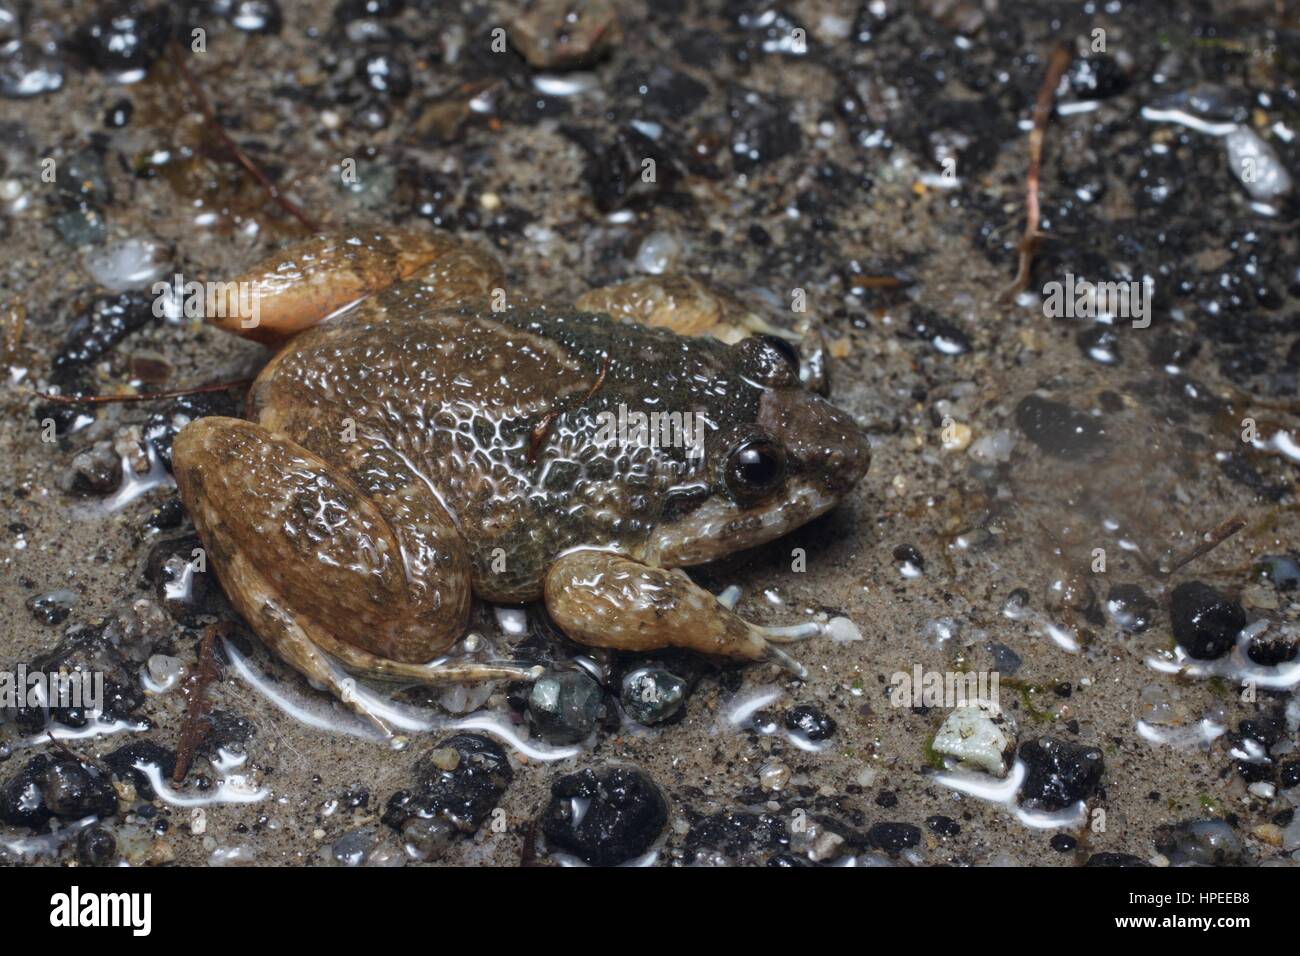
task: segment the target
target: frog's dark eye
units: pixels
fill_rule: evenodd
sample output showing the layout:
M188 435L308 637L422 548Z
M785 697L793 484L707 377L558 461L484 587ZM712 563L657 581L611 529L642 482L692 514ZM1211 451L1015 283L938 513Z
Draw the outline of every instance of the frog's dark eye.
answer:
M751 438L742 442L733 449L727 460L725 474L726 483L733 496L742 501L761 498L780 486L784 479L786 470L786 458L784 450L776 443L766 438Z

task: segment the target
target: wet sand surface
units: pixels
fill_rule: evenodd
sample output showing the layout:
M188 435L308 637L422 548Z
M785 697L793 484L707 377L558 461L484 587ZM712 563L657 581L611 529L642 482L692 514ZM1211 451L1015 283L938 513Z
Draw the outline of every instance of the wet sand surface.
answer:
M871 472L837 511L765 547L691 571L713 593L740 586L739 613L764 625L848 619L791 650L810 672L801 682L769 664L727 668L683 656L658 659L691 688L679 716L650 730L618 718L618 676L648 659L590 653L556 638L537 607L521 637L480 607L474 627L490 644L566 669L582 654L610 684L596 736L563 760L501 738L437 747L452 731L412 734L405 750L291 717L219 652L208 726L185 782L162 800L134 763L175 759L204 627L234 617L208 569L183 599L167 596L194 534L164 467L176 428L199 414L235 414L243 392L69 409L33 397L33 390L107 394L251 378L270 353L190 319L153 316L154 279L225 279L306 233L233 158L162 51L160 24L141 14L139 57L116 63L84 31L103 11L19 4L28 71L45 43L64 37L59 89L0 101L0 299L6 330L0 426L0 666L80 665L107 670L120 732L51 744L38 714L10 712L0 726L0 860L153 864L487 864L598 862L777 864L1291 863L1300 843L1298 737L1295 470L1300 273L1290 172L1300 172L1300 31L1272 2L1227 4L1214 14L1155 4L1093 5L875 2L665 3L622 9L622 27L575 38L590 62L536 67L529 16L476 4L307 4L227 4L173 14L171 32L206 29L206 53L180 53L231 137L303 212L326 228L444 228L494 250L513 289L567 302L600 284L663 270L701 275L789 328L797 289L829 341L833 399L871 432ZM967 794L932 743L952 704L891 700L891 686L920 671L993 675L1028 777L1018 805ZM1023 228L1033 106L1058 41L1072 52L1043 138L1041 242L1026 293L1008 296ZM1050 316L1043 286L1068 279L1151 284L1146 316ZM235 647L268 687L343 726L352 720L236 626ZM475 708L530 741L517 688L440 700ZM97 810L104 840L41 838ZM11 817L29 781L48 804L24 828ZM452 820L460 833L408 826L423 808ZM439 694L408 689L402 701L441 714ZM493 53L491 25L502 24L515 46ZM586 813L597 814L571 841L555 835ZM1211 530L1234 531L1197 556Z

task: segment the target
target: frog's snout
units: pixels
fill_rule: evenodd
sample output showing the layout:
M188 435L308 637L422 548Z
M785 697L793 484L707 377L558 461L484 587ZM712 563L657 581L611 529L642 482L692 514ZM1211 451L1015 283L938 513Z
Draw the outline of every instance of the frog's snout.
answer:
M802 388L768 392L764 397L759 416L760 423L784 445L795 469L805 482L820 486L837 499L853 488L867 472L871 459L870 443L866 434L851 417L822 398Z

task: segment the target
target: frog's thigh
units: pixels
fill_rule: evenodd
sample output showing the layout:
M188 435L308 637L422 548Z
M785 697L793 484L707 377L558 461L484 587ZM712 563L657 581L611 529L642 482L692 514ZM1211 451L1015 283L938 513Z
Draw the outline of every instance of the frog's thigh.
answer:
M321 234L272 254L229 283L221 284L226 298L225 308L207 308L208 320L227 330L270 345L277 345L343 307L409 277L434 269L441 260L496 263L489 256L445 234L400 230ZM452 305L462 287L448 281L446 291ZM230 295L237 295L236 308L230 308Z
M380 507L345 474L291 440L244 420L213 417L192 422L177 438L174 451L176 480L203 542L211 552L228 596L251 626L272 645L297 640L300 634L351 668L400 676L440 653L465 631L470 603L469 563L462 541L434 498L414 492L388 504L412 530L400 531ZM284 653L298 667L302 654Z
M604 551L578 550L558 558L549 569L544 584L545 605L556 623L570 638L584 645L632 651L647 651L670 647L684 648L711 655L751 660L768 658L773 652L758 630L719 603L713 595L693 583L682 571L655 568Z

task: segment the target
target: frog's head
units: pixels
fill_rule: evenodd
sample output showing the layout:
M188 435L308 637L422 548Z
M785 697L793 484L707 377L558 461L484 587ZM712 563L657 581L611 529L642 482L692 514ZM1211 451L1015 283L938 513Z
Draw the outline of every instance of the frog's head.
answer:
M771 336L756 336L730 347L728 358L742 388L753 389L753 402L740 403L744 414L718 415L704 443L704 462L698 480L671 491L649 544L650 555L665 567L700 564L779 537L833 508L867 472L871 456L867 436L852 418L800 384L799 354L787 343Z

